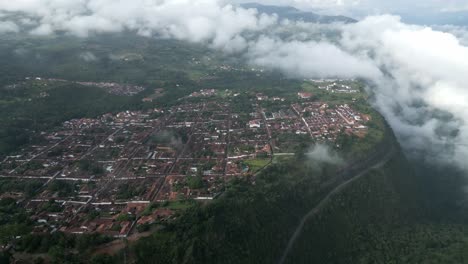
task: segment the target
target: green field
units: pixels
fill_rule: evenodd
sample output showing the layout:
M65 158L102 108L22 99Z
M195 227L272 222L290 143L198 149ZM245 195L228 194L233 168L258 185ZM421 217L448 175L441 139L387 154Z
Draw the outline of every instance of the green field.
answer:
M270 159L254 159L250 160L246 160L242 162L249 167L249 171L252 172L257 172L263 168L270 163Z
M169 201L171 202L167 202L167 204L163 204L164 207L167 208L174 210L184 210L194 206L193 202L187 201Z

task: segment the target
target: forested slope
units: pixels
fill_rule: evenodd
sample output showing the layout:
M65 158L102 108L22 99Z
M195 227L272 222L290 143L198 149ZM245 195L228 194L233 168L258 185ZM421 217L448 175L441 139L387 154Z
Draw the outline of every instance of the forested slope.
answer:
M427 170L420 171L407 161L401 153L381 169L373 171L363 178L355 182L340 194L335 197L326 209L319 216L307 222L302 233L288 259L287 263L468 263L468 228L462 223L463 216L456 205L463 197L456 194L459 189L454 183L461 180L452 174L446 173L443 178L434 177ZM443 188L453 195L439 195ZM440 221L442 213L444 221ZM445 208L443 213L441 207Z
M467 263L468 229L463 223L462 193L458 192L461 180L454 171L441 178L438 169L421 169L422 165L406 159L397 145L397 152L385 166L374 170L345 188L342 192L334 196L318 215L307 222L301 235L286 259L286 263ZM300 157L290 162L271 166L259 176L254 187L243 181L237 181L230 186L224 196L209 205L194 208L180 218L176 224L137 243L129 251L138 263L277 263L300 219L326 195L328 191L318 188L326 170L313 170Z

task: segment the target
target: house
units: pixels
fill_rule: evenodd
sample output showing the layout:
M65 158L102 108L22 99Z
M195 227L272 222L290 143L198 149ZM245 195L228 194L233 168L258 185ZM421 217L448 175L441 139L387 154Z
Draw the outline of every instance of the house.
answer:
M261 124L259 120L251 120L249 123L249 128L260 128L261 126Z
M363 114L362 116L365 122L369 122L372 118L370 115Z
M284 102L285 100L285 98L277 97L273 97L272 100L275 101L279 101Z
M151 224L153 224L155 222L156 218L152 215L147 215L149 216L142 216L137 222L138 225Z
M299 92L298 95L300 99L310 99L313 95L311 93L305 92Z
M257 95L256 93L256 97L258 101L265 101L269 99L269 97L264 95L260 93L258 93Z

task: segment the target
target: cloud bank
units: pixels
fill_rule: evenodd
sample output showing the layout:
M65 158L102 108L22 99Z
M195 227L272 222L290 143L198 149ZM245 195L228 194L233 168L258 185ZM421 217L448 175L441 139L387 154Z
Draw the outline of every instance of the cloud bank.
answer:
M454 35L434 30L430 28L406 25L400 22L399 18L390 16L369 17L354 26L344 26L341 44L350 52L365 52L372 55L371 59L375 62L380 69L384 69L388 74L380 78L373 80L375 84L373 92L376 96L376 104L398 134L405 147L420 150L428 150L434 160L442 159L448 162L453 162L466 169L465 161L468 156L468 103L468 90L466 86L468 76L464 73L468 66L468 47L464 46Z
M15 0L15 1L0 1L0 11L7 12L19 12L37 21L37 26L31 30L31 34L42 35L48 35L61 30L79 36L84 37L94 33L105 33L120 32L126 30L137 31L139 35L172 38L194 42L207 42L215 48L225 48L230 51L245 48L246 41L242 34L251 31L263 30L277 22L275 16L259 15L255 9L237 9L231 5L223 5L217 0L118 0L76 0L72 1L56 0Z
M0 12L7 14L21 14L22 20L9 21L7 15L0 19L0 32L17 32L21 30L16 23L26 27L31 34L43 35L64 32L84 37L90 34L130 31L149 37L170 38L206 44L211 47L244 56L253 64L280 70L294 77L309 78L319 77L362 78L368 80L370 93L374 95L374 104L388 120L407 151L418 153L429 153L426 158L455 164L464 169L468 169L465 161L468 157L468 76L465 72L468 67L468 50L465 30L461 28L432 28L403 24L398 17L385 15L369 17L355 24L316 25L283 21L275 16L260 14L255 10L238 8L220 1L208 0L80 0L73 1L57 0L16 0L0 2ZM325 31L335 32L333 40L323 35ZM93 59L88 53L82 59Z
M19 26L14 23L10 21L0 21L0 33L15 33L19 32Z
M277 39L262 37L251 45L248 56L254 64L260 65L264 67L278 69L290 75L297 77L317 77L324 78L329 77L352 78L358 77L367 78L373 78L379 76L380 72L376 68L371 61L353 55L328 42L323 42L309 41L305 42L299 41L291 41L287 42Z

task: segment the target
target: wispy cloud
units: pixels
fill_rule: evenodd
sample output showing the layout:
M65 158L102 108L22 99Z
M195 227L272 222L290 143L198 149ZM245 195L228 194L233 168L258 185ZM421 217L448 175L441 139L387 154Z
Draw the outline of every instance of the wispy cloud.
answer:
M344 164L344 160L334 151L328 146L323 144L317 144L312 147L307 154L307 157L311 160L318 163L335 165L339 165Z
M19 32L20 29L19 29L18 25L13 22L9 21L0 21L0 33L14 33Z

